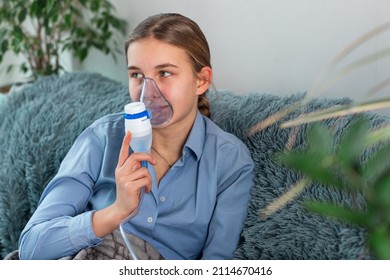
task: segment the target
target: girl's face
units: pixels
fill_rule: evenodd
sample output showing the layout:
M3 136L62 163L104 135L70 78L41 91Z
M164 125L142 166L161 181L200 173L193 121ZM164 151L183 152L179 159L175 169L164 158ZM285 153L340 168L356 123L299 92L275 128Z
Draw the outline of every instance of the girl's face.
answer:
M172 106L174 114L168 125L176 122L185 121L189 115L194 117L197 109L198 96L204 93L208 88L210 84L212 72L210 67L204 67L200 73L195 73L191 63L187 54L184 50L175 46L153 38L146 38L138 41L134 42L129 46L127 54L130 98L134 101L139 101L140 96L140 88L144 77L152 78L157 84L161 91Z

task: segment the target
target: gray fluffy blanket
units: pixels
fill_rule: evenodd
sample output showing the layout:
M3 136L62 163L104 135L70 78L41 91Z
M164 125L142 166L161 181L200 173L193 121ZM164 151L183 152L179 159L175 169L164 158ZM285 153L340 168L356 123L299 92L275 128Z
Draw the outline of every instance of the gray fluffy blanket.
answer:
M35 209L43 188L54 175L62 159L79 133L96 119L106 114L122 111L123 105L129 101L127 86L93 73L70 73L62 76L41 78L36 82L18 92L9 95L0 106L0 233L0 249L3 257L17 248L19 234ZM212 118L219 126L241 138L251 151L255 166L255 182L248 207L248 214L242 234L242 239L235 253L235 259L367 259L372 258L365 245L365 233L363 229L344 224L331 219L309 213L303 209L300 203L303 199L329 199L337 203L365 203L361 200L352 200L347 194L331 190L320 185L313 185L307 189L296 199L267 219L262 219L259 214L262 209L287 190L300 176L275 161L274 154L283 151L291 129L280 129L277 123L251 136L247 136L246 131L278 110L302 98L304 94L295 94L285 97L281 97L260 93L254 93L243 96L238 96L228 90L209 93L212 107ZM331 100L327 99L315 99L304 110L311 111L335 105L350 103L348 99ZM333 126L337 138L346 130L353 116L326 121L328 125ZM306 126L301 126L297 132L295 148L304 147ZM386 118L367 113L374 127L384 122ZM298 111L284 117L288 119L298 115ZM362 158L369 156L369 151Z
M133 260L132 256L129 251L121 234L119 229L118 229L104 237L103 242L96 246L83 249L74 256L67 256L60 259L61 260ZM138 260L163 260L164 258L150 244L133 234L127 233L126 235L128 240L132 245L133 250ZM6 255L4 260L19 260L18 249Z

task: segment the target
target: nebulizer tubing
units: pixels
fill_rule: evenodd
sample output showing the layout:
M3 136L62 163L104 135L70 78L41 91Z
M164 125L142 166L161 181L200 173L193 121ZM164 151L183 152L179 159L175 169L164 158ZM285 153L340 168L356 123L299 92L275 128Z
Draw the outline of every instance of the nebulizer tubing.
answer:
M124 117L125 121L125 130L132 132L132 137L130 145L134 152L150 152L152 143L152 127L162 127L166 125L172 117L173 113L172 107L160 90L154 80L150 78L144 78L141 89L139 102L133 102L126 105ZM126 218L119 225L120 232L128 249L131 256L134 260L138 260L136 253L124 230L124 224L128 223L138 212L142 203L145 193L145 189L143 186L140 193L140 200L136 209ZM142 167L147 167L147 162L141 162Z
M123 226L128 222L135 216L136 216L138 212L144 196L145 191L143 187L142 189L141 187L140 200L139 204L136 210L132 212L129 216L122 221L119 226L120 232L127 248L128 248L130 254L133 260L139 260L131 243L127 237L126 233L124 230Z

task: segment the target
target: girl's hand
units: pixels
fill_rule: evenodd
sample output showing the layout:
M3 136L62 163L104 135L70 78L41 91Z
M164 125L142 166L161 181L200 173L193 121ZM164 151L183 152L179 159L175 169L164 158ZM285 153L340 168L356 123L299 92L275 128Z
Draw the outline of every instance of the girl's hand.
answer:
M116 187L117 194L116 195L116 200L113 205L124 218L130 215L138 206L140 202L141 189L145 187L145 192L150 193L152 186L152 179L150 174L147 169L141 165L141 161L146 161L151 164L155 164L155 162L151 155L146 153L133 153L129 156L130 143L131 139L131 133L127 132L123 140L115 173Z

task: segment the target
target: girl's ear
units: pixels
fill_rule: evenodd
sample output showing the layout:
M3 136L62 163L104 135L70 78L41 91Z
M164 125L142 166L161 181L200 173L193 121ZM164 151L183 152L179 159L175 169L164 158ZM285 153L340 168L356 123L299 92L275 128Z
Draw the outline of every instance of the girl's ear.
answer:
M211 84L213 72L212 68L208 66L204 66L198 74L197 72L198 78L197 85L197 89L196 93L197 95L201 95L206 92L209 88Z

